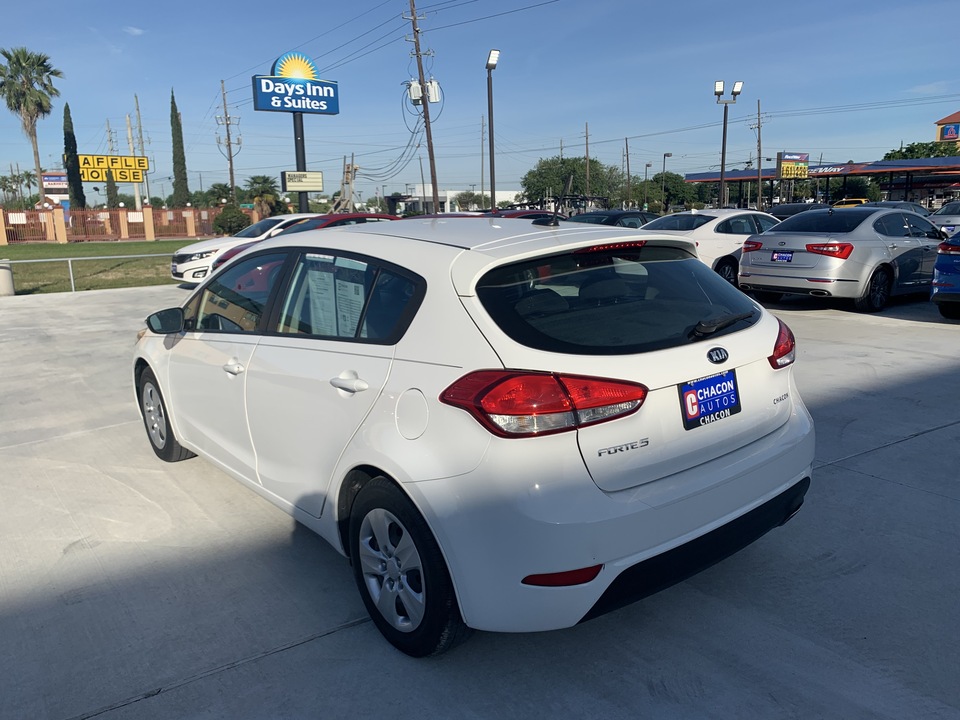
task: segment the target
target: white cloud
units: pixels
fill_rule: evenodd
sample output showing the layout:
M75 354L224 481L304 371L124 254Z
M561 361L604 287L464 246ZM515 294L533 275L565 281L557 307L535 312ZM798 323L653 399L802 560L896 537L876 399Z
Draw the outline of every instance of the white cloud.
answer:
M127 26L123 28L124 32L132 36L139 36L145 33L143 29L131 26Z

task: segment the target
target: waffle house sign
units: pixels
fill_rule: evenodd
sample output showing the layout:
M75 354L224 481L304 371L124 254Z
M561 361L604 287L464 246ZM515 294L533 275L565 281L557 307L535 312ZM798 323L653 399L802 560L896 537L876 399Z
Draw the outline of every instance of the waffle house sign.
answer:
M119 183L142 183L145 179L145 174L150 171L148 157L136 156L90 155L78 155L81 180L85 182L106 182L108 178L108 172L112 174L113 180Z

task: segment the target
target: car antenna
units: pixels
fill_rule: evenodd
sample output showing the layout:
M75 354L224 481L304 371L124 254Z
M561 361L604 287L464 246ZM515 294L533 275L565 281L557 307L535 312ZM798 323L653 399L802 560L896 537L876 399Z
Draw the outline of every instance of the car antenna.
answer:
M559 227L559 213L555 211L555 212L552 216L534 219L532 222L533 225L555 227Z

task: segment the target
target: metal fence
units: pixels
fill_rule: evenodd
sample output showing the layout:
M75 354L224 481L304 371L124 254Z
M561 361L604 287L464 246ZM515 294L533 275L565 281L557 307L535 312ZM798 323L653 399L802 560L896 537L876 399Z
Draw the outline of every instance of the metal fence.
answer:
M73 263L81 261L118 260L142 259L147 258L172 257L171 253L162 253L158 254L138 254L84 257L17 260L0 260L0 295L6 294L10 295L14 294L14 288L12 268L7 267L17 264L63 262L67 262L70 282L71 292L76 292L76 287ZM9 285L9 292L3 292Z
M223 207L208 208L150 208L143 210L133 210L129 208L116 208L55 210L62 216L61 237L57 237L58 216L51 210L2 211L0 226L5 230L6 244L13 245L32 243L137 240L160 238L195 238L215 235L214 220L223 211ZM245 214L252 215L252 211L244 209Z

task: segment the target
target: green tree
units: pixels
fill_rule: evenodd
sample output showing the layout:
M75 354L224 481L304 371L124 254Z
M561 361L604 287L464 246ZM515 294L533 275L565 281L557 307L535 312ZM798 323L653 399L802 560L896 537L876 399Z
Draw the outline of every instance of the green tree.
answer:
M207 192L212 206L218 206L222 204L221 200L225 199L229 202L232 201L233 194L228 183L215 183L209 187Z
M50 114L52 106L51 98L59 95L59 91L53 86L53 78L62 78L62 72L51 65L49 56L41 53L35 53L22 46L11 49L0 49L0 53L6 61L6 65L0 63L0 94L5 100L9 110L20 117L23 130L32 143L36 174L41 197L44 193L41 180L42 174L37 136L37 121Z
M521 185L525 199L530 202L535 202L547 197L568 194L598 196L619 199L624 181L623 174L619 168L604 165L595 159L589 159L589 193L587 185L587 163L585 157L562 158L556 156L548 159L540 159L535 167L526 173L521 180Z
M71 208L86 209L86 200L80 173L77 144L69 104L67 103L64 108L63 130L64 134L64 167L67 173L68 189Z
M171 118L173 165L173 191L170 204L174 207L185 207L190 200L190 192L188 186L187 172L183 142L183 134L180 114L177 108L173 90L171 90Z
M657 173L651 180L651 196L657 200L650 203L652 209L662 212L667 212L671 206L692 204L697 201L697 191L692 185L685 182L682 175L668 171L664 173ZM653 204L658 200L659 208ZM661 195L661 187L663 187L663 192Z
M470 191L465 191L456 195L454 199L460 211L467 211L479 209L484 209L489 207L489 195Z
M916 159L938 157L950 157L960 155L957 142L913 142L896 150L892 150L883 155L883 160Z
M106 175L107 176L105 193L106 195L106 204L108 208L117 208L120 203L117 185L113 175L112 170L108 169Z

